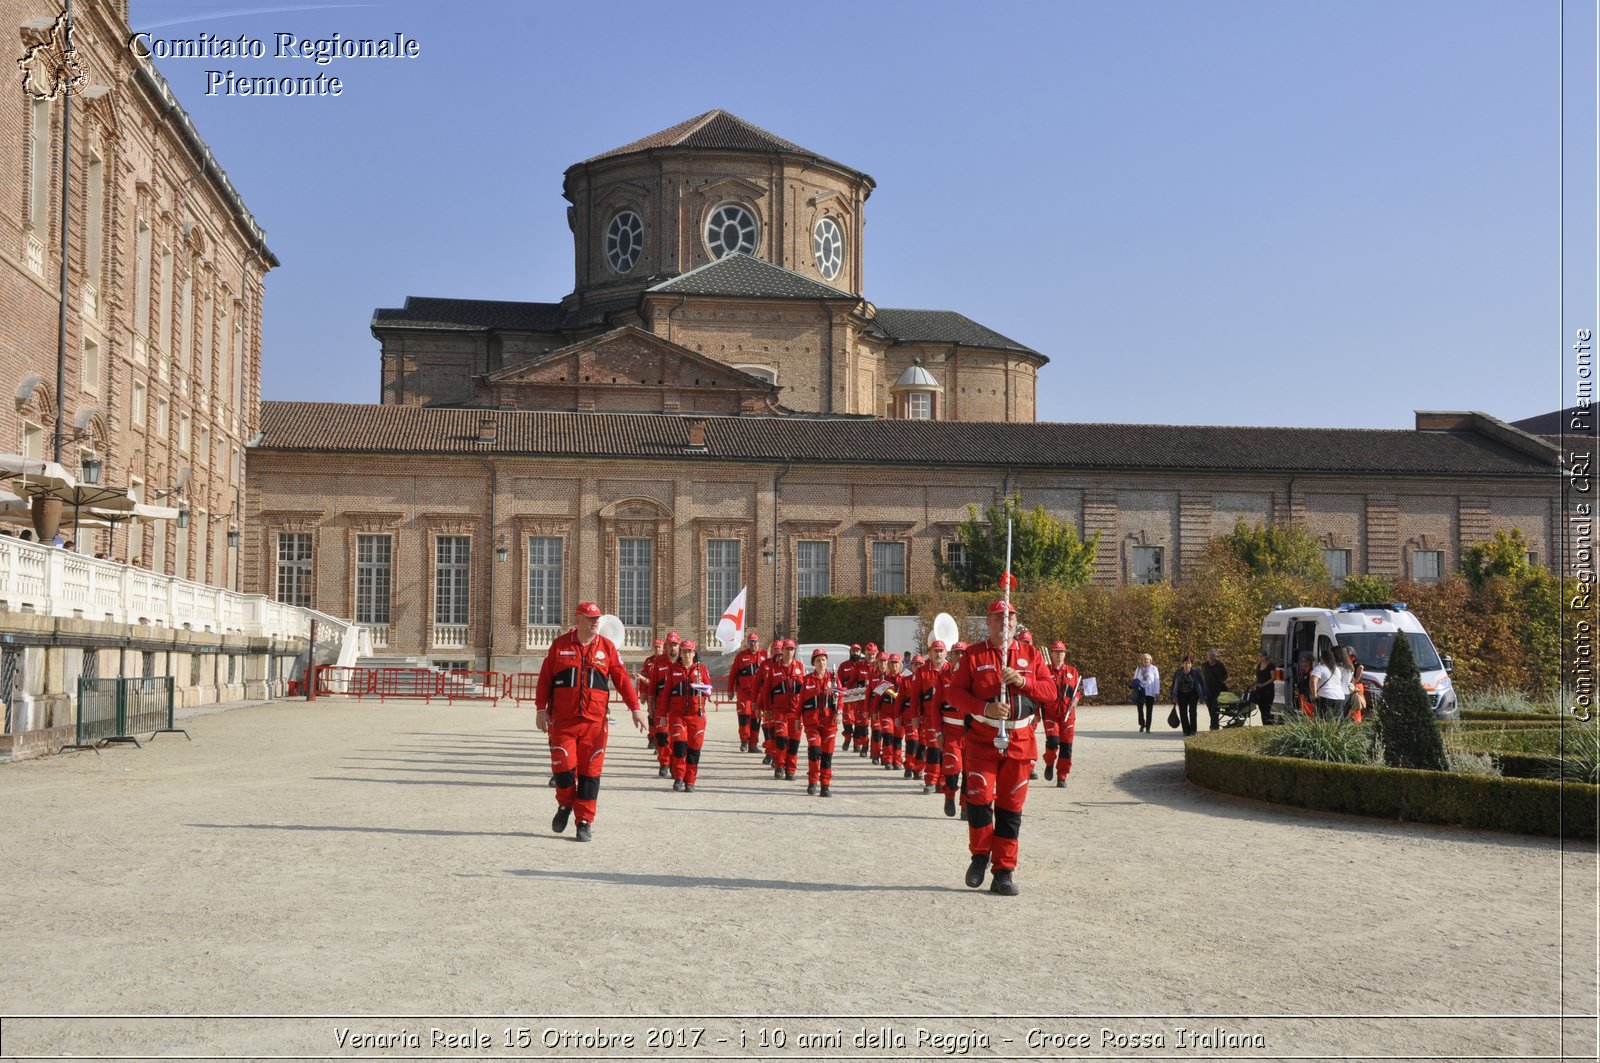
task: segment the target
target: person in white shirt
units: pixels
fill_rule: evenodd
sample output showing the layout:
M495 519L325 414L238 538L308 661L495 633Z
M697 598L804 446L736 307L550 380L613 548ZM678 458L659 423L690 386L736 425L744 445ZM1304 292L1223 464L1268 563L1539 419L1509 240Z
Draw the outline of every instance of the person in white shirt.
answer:
M1323 650L1317 663L1310 672L1310 693L1316 704L1319 717L1331 719L1345 718L1347 702L1350 694L1350 671L1341 665L1333 650L1330 646Z
M1150 654L1143 654L1130 682L1130 689L1133 693L1138 714L1139 728L1140 732L1150 732L1153 718L1155 700L1160 695L1161 683L1159 670L1154 664Z

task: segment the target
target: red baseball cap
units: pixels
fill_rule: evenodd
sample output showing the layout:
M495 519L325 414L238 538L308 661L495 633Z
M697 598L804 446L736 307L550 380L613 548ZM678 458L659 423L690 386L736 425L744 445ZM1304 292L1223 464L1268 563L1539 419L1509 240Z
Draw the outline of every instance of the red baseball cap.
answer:
M1067 647L1063 641L1059 640L1053 642L1050 648L1053 651L1065 651Z
M916 654L913 659L913 663L917 665L921 665L926 663L926 658L920 654Z
M941 640L934 640L929 647L930 651L935 650L948 650L946 644Z
M757 632L752 629L746 636L747 641L759 642L759 636Z
M797 649L797 642L793 639L785 639L781 641L784 649Z
M673 631L668 634L666 641L667 644L680 643L681 640L679 634L675 631Z
M1020 641L1029 644L1033 644L1033 636L1031 631L1023 631L1019 637Z
M850 644L850 651L857 651L862 649L861 644Z
M694 640L683 640L680 645L680 650L696 650L696 644Z
M811 658L814 660L819 657L826 658L829 656L827 650L821 647L818 647L812 651Z
M654 646L659 647L664 647L664 642L661 638L654 639Z
M878 648L876 644L872 642L868 642L865 646L865 650L868 652L877 652Z
M952 652L964 652L966 648L966 643L957 641L952 648Z
M1014 615L1016 611L1015 607L1003 600L997 600L989 605L987 612L991 615L1010 613Z
M576 615L592 617L598 617L602 615L602 611L596 603L592 602L582 602L577 606Z
M888 657L888 663L901 663L902 659L900 654L896 653L891 653Z

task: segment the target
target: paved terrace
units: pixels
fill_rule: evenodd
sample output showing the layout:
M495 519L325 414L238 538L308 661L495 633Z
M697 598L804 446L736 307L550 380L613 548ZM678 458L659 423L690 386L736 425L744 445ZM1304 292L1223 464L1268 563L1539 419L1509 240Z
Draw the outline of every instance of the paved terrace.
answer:
M896 774L844 757L831 801L805 797L802 783L778 783L737 745L730 712L713 716L699 793L673 794L632 732L614 731L593 845L551 835L545 759L527 708L288 701L187 718L192 735L0 768L8 925L0 985L4 1015L392 1016L388 1018L220 1018L184 1021L3 1019L4 1054L357 1055L339 1032L399 1040L360 1051L389 1058L595 1058L594 1034L635 1036L632 1058L949 1058L926 1037L967 1035L977 1057L1559 1057L1594 1058L1595 1021L1559 1018L1595 1010L1595 853L1545 839L1401 825L1266 806L1198 791L1182 779L1180 742L1172 733L1136 734L1131 708L1084 709L1071 788L1035 784L1025 819L1019 899L966 890L964 827ZM696 1050L642 1051L645 1025L707 1028ZM1184 1048L1180 1027L1250 1039L1244 1046ZM430 1043L432 1027L460 1039L482 1030L492 1048ZM529 1028L531 1048L506 1048L505 1028ZM777 1027L787 1047L756 1048ZM667 1021L556 1016L687 1017ZM862 1033L888 1027L887 1047Z

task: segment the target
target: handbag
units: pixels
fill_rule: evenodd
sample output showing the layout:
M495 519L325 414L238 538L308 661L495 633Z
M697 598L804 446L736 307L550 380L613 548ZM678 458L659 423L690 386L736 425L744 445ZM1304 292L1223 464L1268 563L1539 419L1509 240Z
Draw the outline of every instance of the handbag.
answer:
M1175 705L1169 712L1167 719L1167 723L1169 728L1177 729L1180 725L1180 717L1177 709Z

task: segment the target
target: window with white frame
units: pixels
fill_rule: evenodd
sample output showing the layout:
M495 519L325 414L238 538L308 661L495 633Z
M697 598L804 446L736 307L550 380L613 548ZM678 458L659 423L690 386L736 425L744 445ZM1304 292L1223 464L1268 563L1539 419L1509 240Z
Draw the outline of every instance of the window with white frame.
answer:
M214 334L214 297L208 290L202 303L199 331L199 356L196 374L201 387L209 389L211 384L211 363Z
M439 536L436 540L435 575L435 625L465 625L469 623L470 595L470 569L471 539L467 536Z
M178 364L180 372L191 372L193 364L193 328L194 308L193 275L184 277L181 283L181 295L179 303L178 340L180 354Z
M181 414L179 420L178 446L181 451L186 452L190 451L192 418L189 414Z
M932 420L932 394L925 392L912 392L908 396L907 418L915 420Z
M709 626L714 626L737 594L741 586L741 541L736 539L707 539L706 544L706 612Z
M1130 582L1136 584L1151 584L1161 582L1164 578L1164 548L1159 546L1134 546L1130 552Z
M246 338L245 326L246 314L246 303L239 301L234 330L234 348L232 356L233 368L233 409L238 411L243 409L243 393L245 376Z
M564 539L557 536L530 536L527 541L528 555L528 589L527 612L529 624L560 624L564 618L563 577Z
M312 606L312 534L308 532L279 532L277 539L277 602L308 608Z
M33 101L29 133L29 161L30 195L28 223L33 229L42 230L47 226L50 188L51 133L50 126L50 101L37 99Z
M147 413L147 388L145 384L135 381L132 386L130 406L130 416L133 424L140 427L145 426Z
M393 543L392 536L387 534L359 534L357 538L356 581L356 621L361 624L386 625L391 621L391 605Z
M216 333L218 350L215 391L220 404L226 401L230 393L229 386L231 375L233 335L228 308L225 304L220 310L220 317Z
M1349 575L1350 553L1349 549L1323 549L1322 554L1331 579L1335 586L1341 585Z
M105 182L103 161L98 153L91 152L89 159L85 201L85 251L87 282L99 286L103 262L103 219Z
M1413 551L1413 578L1421 582L1432 582L1437 581L1441 578L1443 570L1443 552L1438 550L1419 550Z
M618 542L618 616L627 627L653 627L653 539L639 538L620 538Z
M81 385L83 389L92 393L99 393L100 368L100 355L99 346L94 340L85 337L83 347L83 356L81 366Z
M141 335L150 336L151 274L151 232L148 224L141 220L138 224L135 245L135 292L134 329Z
M907 591L905 558L906 544L901 542L874 541L872 545L872 594L903 594Z
M166 358L172 355L174 256L170 247L163 247L161 252L160 269L160 287L158 311L158 340L161 352Z
M157 436L163 439L167 436L170 428L169 403L166 398L157 399L155 423L155 432Z
M211 429L207 427L202 427L199 432L198 446L196 452L196 459L198 464L204 465L210 462L212 458L211 437Z
M31 458L42 458L44 446L44 432L41 426L25 422L23 430L23 443L22 450L23 456Z
M966 545L956 539L945 544L945 561L954 578L957 574L964 574L969 561Z
M796 546L797 599L831 594L831 542L824 540L798 540Z

